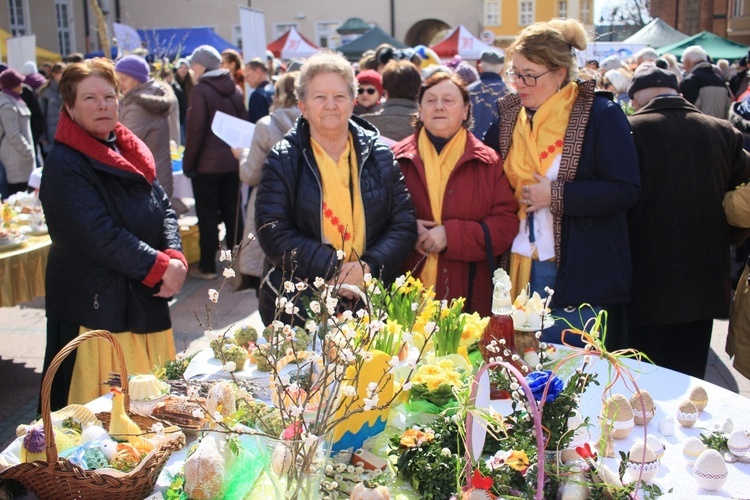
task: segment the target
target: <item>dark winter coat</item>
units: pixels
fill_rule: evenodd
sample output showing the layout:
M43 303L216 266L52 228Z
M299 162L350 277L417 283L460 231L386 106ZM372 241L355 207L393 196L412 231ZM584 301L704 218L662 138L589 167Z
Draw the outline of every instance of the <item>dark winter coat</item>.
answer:
M336 250L323 241L321 178L310 142L310 130L308 122L300 117L295 127L271 150L264 165L255 206L255 217L259 241L269 265L275 268L269 278L271 285L278 290L283 277L291 280L292 268L296 278L312 280L317 277L328 279L333 276L337 263ZM417 236L414 210L400 170L387 146L377 140L377 132L369 123L355 116L350 120L349 130L353 137L359 168L360 188L366 223L366 241L361 260L369 265L372 275L388 282L396 277L405 258L415 245ZM268 285L263 284L260 294L260 310L265 323L273 316L276 294ZM294 250L296 259L291 259Z
M119 332L134 330L128 318L131 301L129 290L133 287L139 289L145 299L140 318L148 323L145 333L169 329L171 323L167 299L154 297L171 257L183 260L178 223L168 199L155 177L153 158L144 143L119 123L115 130L118 149L132 151L130 156L151 167L142 173L123 157L94 139L79 127L62 112L54 146L47 157L40 190L40 195L52 241L46 272L46 312L50 320Z
M188 177L193 177L197 174L214 174L238 172L239 166L237 159L233 156L230 146L212 132L211 127L215 113L219 111L244 120L246 116L242 95L227 70L215 70L206 73L200 78L190 94L186 128L186 141L183 159L183 171Z
M499 74L491 72L484 72L479 75L479 80L466 87L469 94L471 106L471 114L473 121L470 131L481 140L492 123L498 119L497 101L509 92L507 87Z
M39 90L38 100L44 121L45 127L41 139L45 152L49 151L53 144L62 105L62 100L57 82L52 78L48 85Z
M418 112L418 103L413 100L401 98L393 98L385 101L382 106L377 112L364 114L360 116L368 121L376 127L382 136L397 142L402 140L414 133L413 121Z
M262 82L250 95L248 102L248 120L252 123L256 123L261 118L269 114L274 94L274 86L268 82Z
M490 314L492 292L491 281L484 231L479 222L484 222L488 228L492 245L493 258L508 250L518 231L517 203L503 170L502 162L496 153L469 133L465 150L449 177L442 208L441 219L447 234L447 248L439 255L436 288L436 298L449 299L469 296L469 270L472 263L475 268L470 304L466 310L477 311L485 317ZM435 220L431 207L424 165L418 151L418 134L414 134L394 147L394 153L401 168L415 207L417 219ZM404 271L413 270L423 257L413 249L403 268Z
M692 67L685 75L679 87L679 91L688 102L692 104L705 114L719 118L727 118L729 108L732 101L731 95L724 80L715 73L711 64L707 62L701 62Z
M713 318L726 318L729 310L730 290L729 257L729 231L722 205L724 194L750 178L750 158L743 149L743 137L729 122L705 115L679 95L654 98L630 118L641 171L642 189L640 198L629 214L633 268L633 296L630 308L630 323L633 327L681 323Z
M552 210L555 238L555 254L557 258L557 274L554 287L553 306L577 306L584 303L600 306L623 304L630 301L631 289L631 263L627 223L627 210L636 203L640 189L637 155L627 119L619 106L606 97L596 95L594 91L595 81L578 82L580 91L573 108L565 136L558 180L552 184ZM519 95L512 93L499 101L500 121L492 126L485 136L485 142L500 151L502 157L506 157L510 146L512 134L521 105Z

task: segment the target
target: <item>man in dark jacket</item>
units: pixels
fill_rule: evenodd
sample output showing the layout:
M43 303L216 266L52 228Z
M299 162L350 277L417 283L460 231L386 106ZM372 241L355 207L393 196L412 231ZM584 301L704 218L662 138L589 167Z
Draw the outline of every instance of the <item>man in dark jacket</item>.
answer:
M269 75L267 67L260 58L253 58L246 64L245 71L245 81L254 90L250 96L248 103L248 118L250 122L255 123L261 118L269 114L274 92L274 87L269 81Z
M221 57L218 51L210 46L205 45L197 47L189 59L198 82L191 93L187 115L186 145L183 158L183 170L186 176L191 177L200 234L200 260L198 268L190 267L190 274L197 278L212 279L216 277L216 254L219 244L218 224L223 221L226 231L226 245L230 250L241 240L243 232L243 220L237 217L239 198L239 164L233 155L230 146L213 133L211 125L217 111L242 119L246 118L242 97L227 69L220 69Z
M498 117L497 101L509 92L500 74L505 58L490 50L482 53L479 64L480 73L479 80L468 86L473 122L470 130L479 140L483 140L485 134L490 125L496 121Z
M633 269L632 300L630 307L630 345L645 353L654 363L700 378L704 376L714 318L726 318L729 311L730 290L729 261L729 231L722 205L724 194L750 177L750 157L743 149L743 137L729 122L705 115L678 94L677 79L673 73L657 68L636 74L629 90L629 95L636 110L630 120L639 160L642 183L641 195L628 218Z
M679 87L679 91L685 99L705 114L719 118L727 118L728 110L732 100L729 90L722 78L715 73L704 49L699 46L690 46L683 51L682 59L685 70L685 76Z
M377 127L382 137L398 142L414 133L413 121L418 111L417 96L422 82L420 73L410 61L400 61L392 60L385 66L382 77L382 83L386 100L381 109L374 113L363 114L362 117Z

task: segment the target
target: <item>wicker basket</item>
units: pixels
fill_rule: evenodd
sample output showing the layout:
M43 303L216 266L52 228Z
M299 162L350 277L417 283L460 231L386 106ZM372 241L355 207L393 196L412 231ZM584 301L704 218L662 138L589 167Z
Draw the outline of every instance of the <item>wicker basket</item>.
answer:
M127 474L110 475L92 470L85 470L58 456L53 432L45 432L47 461L38 461L16 465L0 473L0 478L19 482L42 500L51 499L133 500L145 498L152 493L156 480L172 452L179 450L185 443L185 436L180 431L173 434L133 471ZM111 343L120 367L125 409L133 421L142 429L150 429L153 424L159 422L166 428L173 424L130 411L128 377L122 349L112 334L102 330L94 330L81 335L69 343L55 356L44 377L41 390L42 416L44 428L51 429L50 398L51 385L55 374L62 361L82 343L91 339L104 339ZM111 416L109 412L96 415L108 429Z

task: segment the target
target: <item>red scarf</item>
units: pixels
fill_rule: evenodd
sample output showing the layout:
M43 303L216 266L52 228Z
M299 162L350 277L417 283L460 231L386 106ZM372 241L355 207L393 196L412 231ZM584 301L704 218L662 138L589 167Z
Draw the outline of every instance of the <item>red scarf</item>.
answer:
M70 118L67 111L63 110L60 114L55 140L85 154L95 160L107 165L124 171L142 175L151 185L156 176L155 163L152 153L144 143L127 128L118 122L114 130L116 138L115 144L120 153L108 147L84 130Z

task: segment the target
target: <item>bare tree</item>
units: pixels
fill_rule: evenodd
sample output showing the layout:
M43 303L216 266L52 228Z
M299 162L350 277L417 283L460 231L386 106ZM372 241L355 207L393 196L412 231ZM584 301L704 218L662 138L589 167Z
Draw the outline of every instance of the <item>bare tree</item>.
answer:
M605 8L602 12L600 21L604 24L622 24L635 25L641 27L650 22L650 0L621 0L610 8Z

